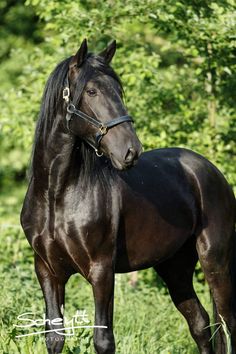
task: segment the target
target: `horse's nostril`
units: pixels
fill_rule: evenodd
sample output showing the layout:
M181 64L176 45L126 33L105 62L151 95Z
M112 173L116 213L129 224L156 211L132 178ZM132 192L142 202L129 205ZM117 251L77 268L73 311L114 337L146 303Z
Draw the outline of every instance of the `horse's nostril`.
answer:
M125 162L127 163L132 162L135 156L136 156L136 152L134 148L132 147L130 147L127 152L126 156L125 157Z

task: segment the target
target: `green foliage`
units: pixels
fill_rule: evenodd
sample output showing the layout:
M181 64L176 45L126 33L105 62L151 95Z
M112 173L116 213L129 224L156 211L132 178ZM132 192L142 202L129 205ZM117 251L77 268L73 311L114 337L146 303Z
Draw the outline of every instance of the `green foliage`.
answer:
M10 89L1 91L1 148L3 155L0 172L1 176L19 174L26 170L29 159L34 128L44 84L49 74L60 60L74 53L85 36L89 39L90 49L100 51L110 39L116 38L118 42L118 50L113 65L122 79L125 88L126 102L130 112L135 118L137 130L145 149L172 146L184 146L202 153L218 166L226 176L232 185L236 186L235 164L236 132L236 122L234 93L236 86L235 41L236 7L233 0L212 1L208 2L183 1L125 1L72 1L27 0L23 12L21 4L12 6L4 11L4 0L0 4L0 8L4 13L4 32L2 36L6 37L2 51L2 66L8 66L9 75L7 79L4 70L0 70L1 79ZM19 29L16 21L12 22L17 15L24 24L18 36L19 43L14 49L12 43Z
M27 61L25 60L29 52L33 50L33 45L41 42L38 19L32 7L24 7L24 1L8 1L0 0L0 59L1 67L0 71L1 75L1 87L7 90L14 84L16 83L16 79L22 72L22 67ZM18 48L22 48L23 50L17 51ZM24 52L28 52L26 56L24 56Z

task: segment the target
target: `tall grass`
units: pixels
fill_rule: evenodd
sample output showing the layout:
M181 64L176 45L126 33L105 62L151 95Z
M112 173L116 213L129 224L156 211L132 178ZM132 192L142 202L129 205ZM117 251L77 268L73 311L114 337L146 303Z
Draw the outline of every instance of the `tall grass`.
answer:
M220 314L219 316L221 320L221 326L226 339L226 354L232 354L231 340L231 336L226 323L224 320L224 319Z

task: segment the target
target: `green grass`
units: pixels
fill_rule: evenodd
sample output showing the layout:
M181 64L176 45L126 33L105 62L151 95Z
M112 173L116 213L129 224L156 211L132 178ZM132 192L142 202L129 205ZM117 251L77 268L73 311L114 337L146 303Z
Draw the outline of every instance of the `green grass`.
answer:
M28 337L17 339L16 335L22 333L14 327L17 323L17 316L26 312L31 312L41 319L44 311L44 301L34 272L32 252L20 227L19 220L19 213L25 191L25 185L13 187L8 186L1 194L0 213L0 240L1 244L0 283L1 288L0 297L1 304L0 313L1 322L0 337L0 353L9 354L46 354L43 335ZM141 279L138 286L134 288L128 283L129 275L116 275L114 331L116 339L117 354L193 354L198 352L188 330L186 322L174 307L166 290L161 285L153 287L153 281L148 281L152 276L151 270L144 272L140 272L139 279ZM78 309L85 309L93 325L94 308L91 289L89 284L79 275L73 275L68 283L66 290L66 314L68 318L72 317ZM94 353L91 328L82 330L76 330L76 335L66 339L66 344L62 353L76 353L87 354ZM203 284L196 283L196 287L203 304L207 309L211 309L210 298L207 288Z

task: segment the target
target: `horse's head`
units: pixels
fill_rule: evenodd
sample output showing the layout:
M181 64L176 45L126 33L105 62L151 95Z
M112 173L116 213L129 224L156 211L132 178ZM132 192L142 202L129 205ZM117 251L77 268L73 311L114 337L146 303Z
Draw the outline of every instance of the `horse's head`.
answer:
M115 53L116 47L115 41L110 44L105 50L98 55L95 55L87 52L87 43L85 39L75 56L72 57L69 66L69 70L63 94L66 103L67 111L67 126L70 131L84 140L93 147L98 155L103 154L110 158L114 167L121 170L133 166L137 160L141 152L141 145L138 139L132 124L132 118L128 115L122 99L122 87L119 79L113 70L109 65Z

